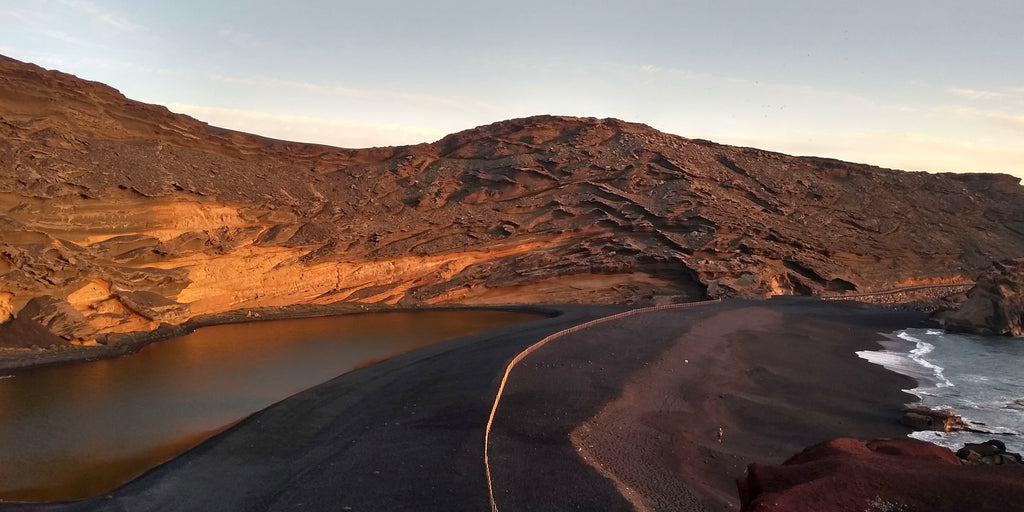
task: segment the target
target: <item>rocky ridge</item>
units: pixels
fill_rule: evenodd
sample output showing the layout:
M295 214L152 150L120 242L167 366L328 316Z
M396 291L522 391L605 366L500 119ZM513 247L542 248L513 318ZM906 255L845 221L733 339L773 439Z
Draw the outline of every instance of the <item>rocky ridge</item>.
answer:
M302 304L348 303L405 306L544 302L661 303L719 297L868 292L902 286L970 281L993 260L1024 254L1024 190L1016 178L1004 175L910 173L820 158L796 157L665 134L644 125L616 120L543 116L501 122L453 134L433 143L391 148L349 149L281 141L213 127L161 107L128 100L111 87L0 57L0 323L0 344L18 344L4 333L12 318L44 327L68 343L105 342L114 334L147 331L209 313Z

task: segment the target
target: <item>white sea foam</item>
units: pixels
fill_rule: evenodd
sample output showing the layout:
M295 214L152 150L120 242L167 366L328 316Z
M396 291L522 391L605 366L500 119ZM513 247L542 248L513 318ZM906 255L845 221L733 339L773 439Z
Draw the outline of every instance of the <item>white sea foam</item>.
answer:
M901 338L916 344L916 347L909 352L911 359L921 366L933 371L935 382L937 387L951 387L955 385L945 377L943 367L929 361L926 356L934 351L935 347L934 345L916 338L908 334L905 331L897 335Z
M956 449L968 442L979 442L995 438L1004 441L1011 451L1024 452L1024 377L1019 370L1024 361L1024 344L1017 340L998 337L961 336L934 329L908 329L888 335L881 343L885 350L857 352L861 357L894 371L914 378L918 383L917 387L909 391L920 398L918 405L936 409L951 408L961 415L971 428L981 433L961 432L942 433L928 432L915 432L912 436Z
M934 350L934 345L923 341L904 330L891 335L886 335L888 342L881 343L886 350L878 351L858 351L857 355L873 363L913 378L918 381L919 386L912 390L906 390L915 394L928 393L928 389L935 387L939 388L954 386L944 375L944 368L929 361L926 356Z

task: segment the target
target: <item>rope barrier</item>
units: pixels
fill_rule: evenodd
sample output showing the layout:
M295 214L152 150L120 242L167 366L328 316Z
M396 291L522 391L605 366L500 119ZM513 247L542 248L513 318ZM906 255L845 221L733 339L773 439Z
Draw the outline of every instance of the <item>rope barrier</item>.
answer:
M526 357L539 348L554 340L600 324L639 314L662 310L686 308L720 302L721 298L707 301L688 303L662 305L632 310L589 321L552 334L533 344L515 356L506 367L505 371L499 385L485 429L484 444L484 460L491 511L498 512L498 508L495 499L489 459L490 434L497 409L509 377L514 367Z

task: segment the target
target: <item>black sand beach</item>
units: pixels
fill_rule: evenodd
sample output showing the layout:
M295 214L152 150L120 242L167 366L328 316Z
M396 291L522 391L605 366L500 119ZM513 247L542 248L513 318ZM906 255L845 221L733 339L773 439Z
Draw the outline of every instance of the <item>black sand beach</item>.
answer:
M876 347L877 333L921 324L926 318L915 313L896 313L852 304L788 299L764 301L733 301L635 314L559 337L523 359L512 372L493 424L489 458L498 510L727 510L737 507L734 482L748 462L777 463L809 444L840 436L871 438L901 435L906 431L896 423L900 406L911 398L899 390L913 384L907 379L859 359L854 351ZM563 315L463 338L404 355L340 377L277 404L105 496L79 502L52 504L0 504L1 510L488 510L490 506L483 461L484 429L505 365L522 350L554 332L621 311L620 307L562 307Z
M901 406L913 398L899 390L913 386L913 381L857 358L854 351L875 348L879 333L923 323L926 317L915 313L897 313L858 305L803 299L776 299L768 301L735 300L631 315L554 340L526 358L513 370L492 431L491 462L499 510L738 510L736 482L749 462L779 463L806 446L836 437L871 439L905 435L909 431L897 423Z

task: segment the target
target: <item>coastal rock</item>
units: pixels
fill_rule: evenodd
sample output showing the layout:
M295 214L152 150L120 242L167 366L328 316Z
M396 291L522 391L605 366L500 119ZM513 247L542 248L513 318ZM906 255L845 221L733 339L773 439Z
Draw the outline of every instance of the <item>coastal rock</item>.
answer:
M14 308L12 301L14 294L7 292L0 292L0 324L2 324L13 317Z
M956 452L956 455L967 463L972 464L993 464L997 465L1010 464L1024 464L1024 459L1020 454L1016 453L1007 452L1005 444L997 440L990 440L983 443L968 443L962 448Z
M37 349L60 348L66 347L71 344L66 340L52 333L44 326L31 320L22 319L14 317L0 325L0 349L28 349L33 348Z
M922 407L915 407L906 410L901 418L901 423L915 430L921 431L924 430L948 432L964 428L965 424L962 418L953 411L948 409L938 410L934 410Z
M189 305L176 302L156 293L148 291L130 291L117 293L118 299L131 310L149 320L164 323L178 323L188 318L190 311Z
M946 329L951 331L993 335L1024 336L1024 257L996 262L978 278L976 284L968 293L966 299L957 309L940 312L937 317Z
M1024 254L1024 188L1011 175L905 172L815 157L797 157L670 135L644 125L611 119L540 116L504 121L455 133L435 142L402 147L349 149L282 141L213 127L162 107L129 100L109 86L0 57L0 285L14 314L36 297L66 299L100 335L153 330L161 321L177 325L195 316L239 310L337 303L413 307L445 304L574 303L660 304L730 296L823 295L864 299L869 291L963 284L992 261Z
M1024 465L966 465L950 450L933 444L908 438L864 442L851 439L838 439L810 447L778 466L752 464L748 466L746 478L738 481L742 512L770 512L812 511L829 512L900 511L959 512L965 510L994 512L1012 510L1024 501Z
M97 332L83 315L69 304L66 300L48 295L32 298L18 313L18 319L33 322L45 328L50 332L66 340L73 341L85 341L94 340Z

